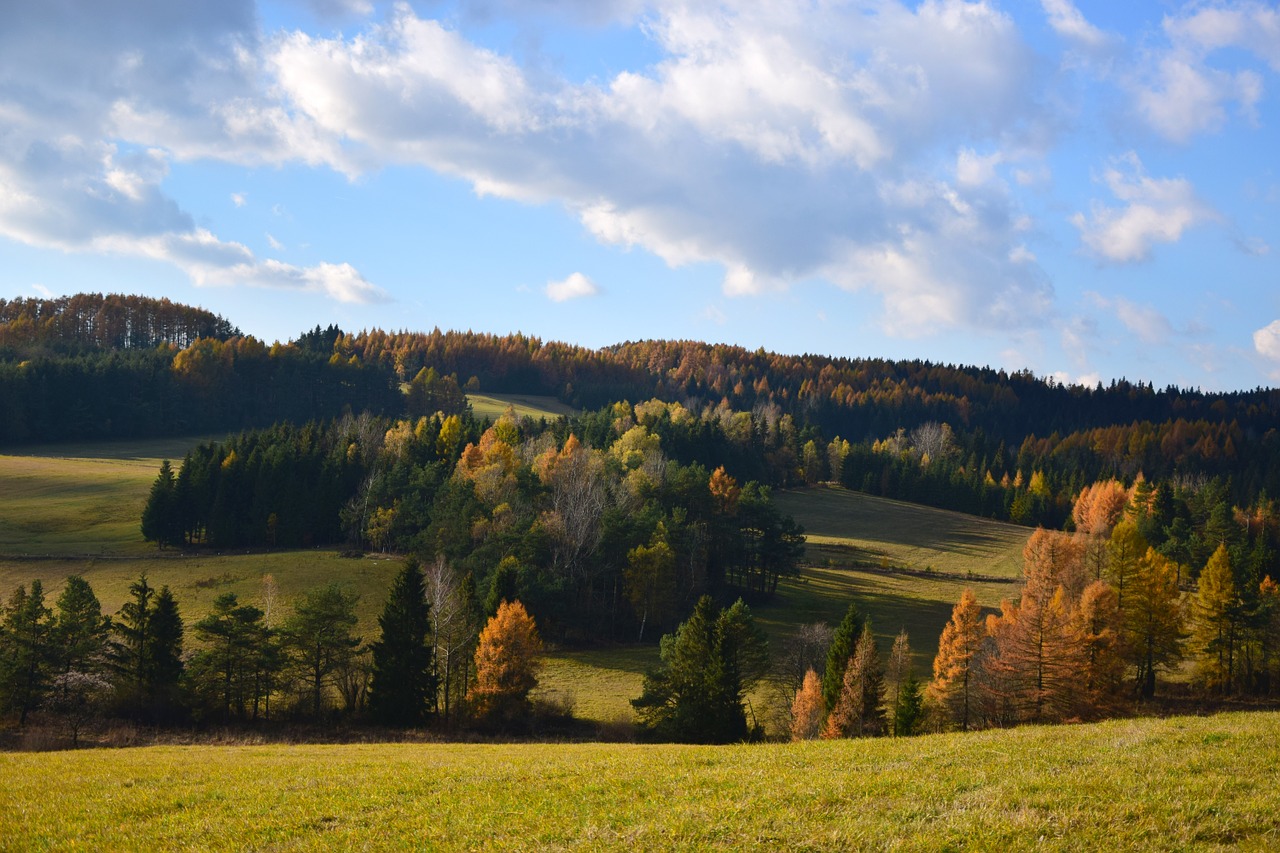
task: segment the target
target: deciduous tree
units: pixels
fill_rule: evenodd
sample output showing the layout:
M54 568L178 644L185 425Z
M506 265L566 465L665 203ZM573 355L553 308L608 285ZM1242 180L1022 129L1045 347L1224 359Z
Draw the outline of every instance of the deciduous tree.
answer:
M503 603L481 632L475 655L476 680L467 696L478 721L502 727L522 724L532 711L528 693L538 684L537 675L542 646L534 621L519 601Z
M927 698L945 711L952 722L964 730L969 730L974 722L974 703L973 679L975 658L980 650L984 635L984 627L980 608L971 589L965 588L939 641L939 650L934 662L934 676L927 690Z
M808 740L818 737L822 727L824 711L820 680L815 670L811 668L805 674L801 688L796 693L791 709L791 720L790 733L793 741Z

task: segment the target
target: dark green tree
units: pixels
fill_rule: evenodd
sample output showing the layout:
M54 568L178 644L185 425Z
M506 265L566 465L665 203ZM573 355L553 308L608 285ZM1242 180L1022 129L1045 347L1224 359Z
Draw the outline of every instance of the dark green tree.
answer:
M159 473L153 484L141 518L141 531L145 540L155 542L162 548L169 546L180 547L183 543L183 530L182 515L177 494L176 481L170 462L166 459L162 463Z
M150 621L151 638L147 653L147 666L149 673L149 682L147 688L151 719L160 722L173 721L182 710L182 699L180 687L184 667L183 656L184 625L179 611L178 604L169 587L165 584L156 595Z
M324 706L325 692L335 674L353 655L361 642L352 632L358 620L354 610L359 596L346 593L338 583L334 583L306 592L295 601L293 614L283 627L281 632L284 648L291 664L311 696L312 715L319 717Z
M855 604L851 602L841 622L835 632L828 650L822 684L824 701L828 712L834 709L843 687L844 673L855 652L857 641L864 627L864 621Z
M42 584L39 580L33 580L29 594L24 586L19 586L12 595L4 611L0 633L0 707L5 713L18 715L19 725L25 725L29 713L40 704L48 678L52 654L53 621L51 613L44 603Z
M114 636L109 653L119 698L126 712L138 718L159 722L173 718L180 706L178 690L183 668L182 661L183 626L176 600L166 585L158 593L142 574L130 587L131 600L124 603L111 626Z
M274 652L275 634L264 624L264 612L255 606L240 605L235 593L225 593L215 600L212 612L192 627L196 635L206 646L192 658L189 678L203 705L224 718L241 717L256 717L270 684L270 675L279 656Z
M382 637L372 644L372 678L369 700L370 714L380 723L396 726L415 726L424 723L435 709L437 679L430 630L430 609L427 601L424 575L417 560L409 559L396 577L379 622Z
M645 729L656 738L682 742L719 743L744 740L750 735L742 702L747 688L761 677L768 663L763 635L755 625L748 608L740 601L718 614L710 595L701 597L691 615L674 633L661 638L661 666L645 676L642 695L632 702Z
M77 574L67 577L66 584L56 603L56 615L54 631L55 643L55 668L57 675L74 671L92 673L101 670L105 662L111 621L101 613L101 605L90 584Z

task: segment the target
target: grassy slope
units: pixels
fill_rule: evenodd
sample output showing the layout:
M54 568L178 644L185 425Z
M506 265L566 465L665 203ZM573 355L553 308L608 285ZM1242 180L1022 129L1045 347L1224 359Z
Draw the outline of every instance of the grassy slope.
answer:
M337 578L360 596L361 631L372 636L397 561L387 558L342 559L330 550L185 556L159 552L139 539L138 518L161 457L181 458L190 441L137 442L54 447L0 458L0 595L39 577L51 602L68 574L80 573L90 581L108 613L115 613L126 598L129 583L145 570L154 585L170 584L188 621L202 617L218 594L229 591L260 607L263 574L275 576L282 608L302 591ZM984 605L993 606L1017 589L1008 583L972 581L966 574L1010 577L1016 573L1026 529L833 489L819 488L778 493L780 507L796 516L810 532L809 560L815 564L799 580L783 582L777 598L754 609L774 643L780 643L800 622L838 622L851 597L870 615L885 652L901 627L911 634L918 673L928 673L939 633L963 587L972 585ZM578 716L608 722L630 716L629 699L639 695L643 672L658 660L655 646L557 652L548 657L542 681L547 690L573 697ZM933 570L929 576L885 572L882 568ZM61 554L59 559L17 559L20 554Z
M517 416L528 416L536 419L545 417L549 420L554 420L563 415L571 415L577 411L551 396L499 394L468 394L467 398L476 417L496 420L504 414L509 407L514 409Z
M0 849L561 849L958 850L1274 849L1280 842L1280 803L1273 772L1280 755L1280 715L1257 713L919 737L912 739L716 747L586 745L408 745L171 747L0 755Z

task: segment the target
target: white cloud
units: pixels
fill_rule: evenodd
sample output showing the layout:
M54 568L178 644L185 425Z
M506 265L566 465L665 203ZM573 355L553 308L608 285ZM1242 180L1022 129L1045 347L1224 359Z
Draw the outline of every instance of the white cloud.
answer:
M1040 0L1051 28L1062 37L1091 50L1096 50L1107 46L1111 39L1107 34L1089 22L1074 4L1069 0Z
M35 293L44 298L48 299L54 296L53 291L45 285L37 283L33 283L30 287Z
M1094 201L1089 217L1077 212L1072 218L1087 248L1099 259L1113 263L1131 263L1149 260L1154 243L1176 243L1189 227L1218 218L1217 214L1197 198L1191 183L1184 178L1153 179L1146 174L1138 157L1132 153L1114 160L1103 176L1103 180L1116 200L1123 204L1117 208Z
M264 235L270 248L275 251L280 251L284 249L283 244L271 234L269 232Z
M1255 349L1261 356L1274 361L1280 362L1280 320L1276 320L1253 333L1253 341Z
M598 295L600 290L594 282L580 272L574 272L565 279L560 281L550 282L546 285L545 292L548 298L555 302L564 302L569 300Z
M234 206L238 208L241 208L245 206L247 202L247 197L244 193L240 193L232 193L230 197Z
M1141 305L1123 297L1113 297L1109 298L1097 293L1089 293L1088 298L1098 307L1113 313L1122 324L1144 344L1155 345L1167 343L1175 334L1172 324L1161 312L1149 305Z

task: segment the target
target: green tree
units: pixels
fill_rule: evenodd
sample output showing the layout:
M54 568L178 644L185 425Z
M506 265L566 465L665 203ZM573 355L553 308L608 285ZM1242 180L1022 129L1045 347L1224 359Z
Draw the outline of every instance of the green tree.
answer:
M324 707L325 693L336 673L354 653L361 641L352 632L358 621L355 611L358 595L346 593L337 582L303 593L294 603L294 612L281 629L282 642L289 660L311 697L312 716L319 717Z
M1192 601L1195 653L1200 676L1208 686L1229 694L1234 680L1236 657L1244 620L1244 609L1234 583L1234 574L1228 549L1225 544L1220 544L1211 556L1200 574L1197 592Z
M748 608L740 600L731 607L718 613L710 596L700 598L689 618L672 634L665 635L660 643L661 666L645 675L642 695L633 701L643 727L656 738L685 742L714 743L739 741L750 734L742 701L746 689L763 675L767 652L763 635L756 626Z
M51 611L45 606L41 580L33 580L29 594L21 584L13 593L4 611L0 632L0 707L8 713L18 715L19 725L25 725L28 716L40 703L47 683L53 650L52 646L53 624Z
M86 673L98 672L104 666L110 630L110 620L102 614L101 605L90 584L77 574L67 577L66 584L56 603L54 638L55 672L61 674L76 671Z
M178 603L166 584L155 596L153 611L151 615L151 640L147 653L149 680L147 693L150 704L151 719L160 722L171 721L181 710L182 700L180 686L184 668L183 659L184 625L180 615Z
M270 681L267 670L276 668L278 657L274 652L274 635L265 625L263 611L254 606L240 605L235 593L225 593L215 600L212 612L193 626L196 636L205 643L205 648L192 658L190 680L207 707L216 708L222 718L257 716Z
M175 478L170 462L166 459L162 463L159 473L153 484L141 518L141 531L145 540L155 542L162 548L169 546L180 547L183 543L183 528Z
M426 721L435 708L437 680L430 630L430 615L423 572L417 560L409 559L395 579L379 622L381 637L372 644L372 680L370 689L369 710L374 719L384 724L396 726L416 726Z
M675 601L675 553L668 543L666 526L659 521L647 545L640 545L630 550L627 555L628 564L624 574L628 599L640 618L638 642L643 642L645 628L651 615L660 627L669 617Z
M859 737L880 735L884 728L884 714L882 708L884 693L883 670L869 620L867 621L857 642L854 655L844 673L841 693L833 710L829 715L823 733L823 737Z
M845 670L854 654L858 637L862 634L864 621L855 604L851 601L841 622L835 632L828 650L822 684L824 702L828 713L834 709L842 688Z

